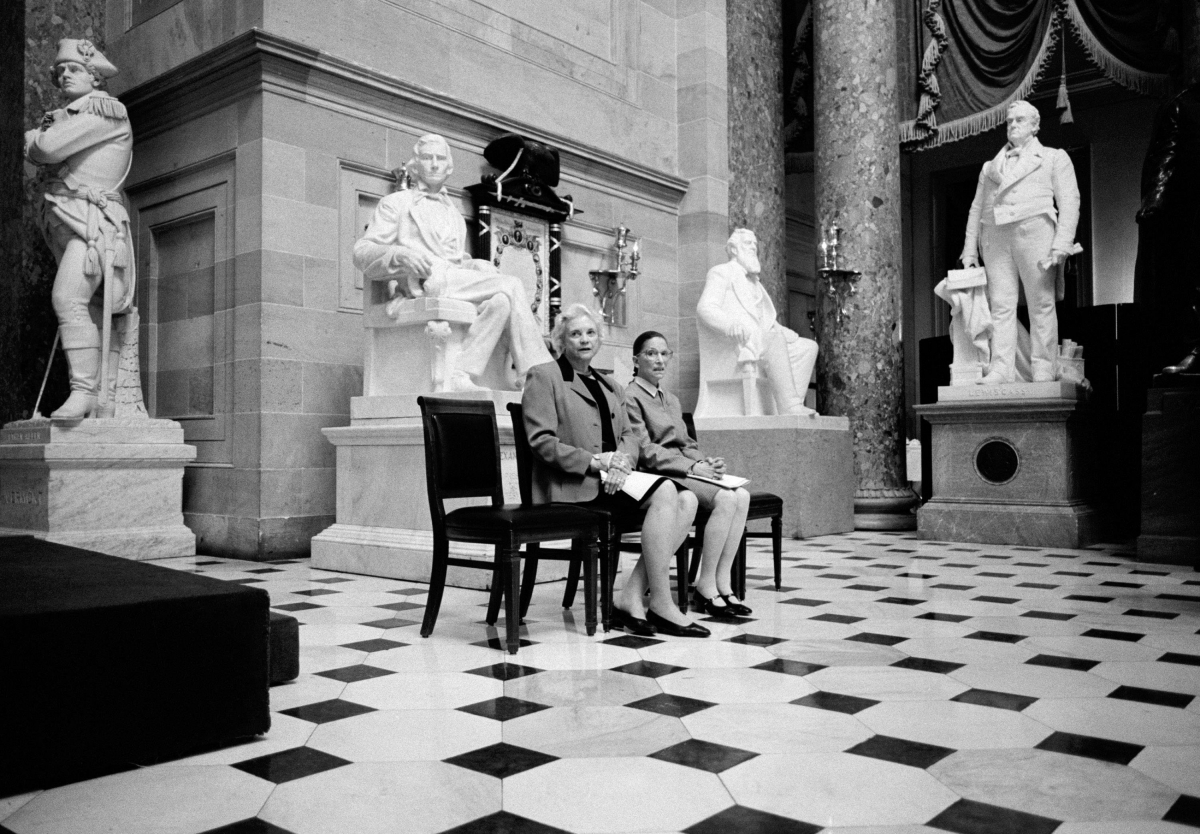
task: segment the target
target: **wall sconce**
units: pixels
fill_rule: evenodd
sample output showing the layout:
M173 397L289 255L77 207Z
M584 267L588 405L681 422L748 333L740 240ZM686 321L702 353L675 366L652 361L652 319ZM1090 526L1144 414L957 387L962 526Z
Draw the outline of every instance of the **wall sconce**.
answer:
M846 268L841 261L841 234L844 230L835 225L830 225L828 232L822 227L818 248L820 263L818 273L826 283L826 292L835 305L835 317L837 325L841 325L844 319L849 313L849 297L856 294L856 282L861 276L861 272Z
M636 279L639 273L640 251L640 241L635 239L631 246L628 242L629 229L622 224L618 227L614 246L616 253L616 269L593 270L589 272L597 304L606 324L621 326L627 326L625 295L628 281Z

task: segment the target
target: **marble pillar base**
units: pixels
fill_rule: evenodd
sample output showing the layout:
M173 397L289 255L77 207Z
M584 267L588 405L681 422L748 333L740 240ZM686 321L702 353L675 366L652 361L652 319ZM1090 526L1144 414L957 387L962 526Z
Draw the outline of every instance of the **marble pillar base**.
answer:
M1200 569L1200 380L1194 378L1171 380L1191 387L1183 388L1150 388L1147 393L1147 410L1142 421L1141 525L1137 545L1137 558L1141 561L1188 565Z
M182 523L182 488L184 465L196 458L195 448L183 443L183 428L175 421L140 418L97 418L75 421L54 421L43 419L8 422L0 432L0 535L27 535L126 558L141 560L195 555L195 534Z
M748 489L774 492L784 500L783 530L785 537L804 538L854 530L855 480L849 422L847 417L761 416L695 418L700 448L707 454L724 457L729 473L751 478Z
M1061 398L1015 399L984 401L964 400L917 406L917 410L932 426L933 496L918 512L918 534L922 539L1069 548L1083 547L1102 538L1101 518L1087 500L1090 467L1096 463L1086 405L1076 401L1074 388ZM998 391L1022 386L987 386Z
M426 481L423 434L416 394L352 398L350 426L323 429L325 436L336 448L336 523L311 539L312 567L419 582L429 581L432 556L432 537ZM506 503L520 503L513 438L507 403L519 401L518 392L481 391L436 396L492 400L496 409L501 449L501 469ZM489 571L449 567L447 585L479 589L491 588ZM485 546L451 543L450 556L492 561L493 549ZM566 577L567 562L547 561L539 564L538 581L550 581ZM487 503L487 499L465 499L448 507Z
M893 531L908 531L915 530L917 526L915 510L919 502L919 496L908 486L897 488L861 488L856 491L854 501L854 525L857 530Z

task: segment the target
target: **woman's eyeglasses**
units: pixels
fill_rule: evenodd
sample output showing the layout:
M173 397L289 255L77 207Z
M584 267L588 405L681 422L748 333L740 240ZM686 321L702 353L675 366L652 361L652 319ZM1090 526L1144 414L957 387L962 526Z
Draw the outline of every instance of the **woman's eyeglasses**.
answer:
M673 356L673 351L670 350L660 351L653 349L645 350L639 355L641 355L653 360L660 358L664 361L669 361Z

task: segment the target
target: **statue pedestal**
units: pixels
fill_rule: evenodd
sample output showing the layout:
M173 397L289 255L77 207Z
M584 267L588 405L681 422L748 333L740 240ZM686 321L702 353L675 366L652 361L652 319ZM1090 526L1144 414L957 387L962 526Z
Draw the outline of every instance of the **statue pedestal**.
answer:
M784 501L783 534L794 539L852 531L854 527L854 501L856 485L849 421L846 417L777 415L750 417L697 417L695 422L700 448L707 454L724 457L730 474L752 478L746 489L773 492Z
M351 426L323 429L323 433L336 448L336 523L313 538L311 544L312 566L316 568L422 582L429 581L433 545L426 479L422 423L416 394L355 397L351 401ZM519 391L482 391L435 395L465 399L491 399L496 406L505 502L520 503L512 429L507 403L520 401ZM452 567L447 572L447 585L478 589L490 589L490 574L485 571ZM450 556L491 562L495 553L490 546L450 542ZM549 560L539 564L538 577L541 582L564 578L568 562ZM449 507L488 503L487 499L467 499L449 503Z
M1142 421L1141 532L1137 541L1137 558L1141 561L1188 565L1200 570L1200 379L1180 377L1177 381L1188 386L1180 388L1150 388L1147 392L1147 411Z
M918 536L935 540L1069 548L1081 548L1099 539L1100 517L1086 500L1089 468L1096 464L1086 405L1079 402L1080 390L1074 383L1050 382L985 386L939 387L939 403L917 406L917 410L932 426L933 497L918 510Z
M176 421L141 418L95 418L77 421L52 421L46 418L11 422L0 431L0 535L27 535L121 557L142 560L195 555L195 534L182 523L182 484L185 465L196 458L195 448L183 443L183 429Z

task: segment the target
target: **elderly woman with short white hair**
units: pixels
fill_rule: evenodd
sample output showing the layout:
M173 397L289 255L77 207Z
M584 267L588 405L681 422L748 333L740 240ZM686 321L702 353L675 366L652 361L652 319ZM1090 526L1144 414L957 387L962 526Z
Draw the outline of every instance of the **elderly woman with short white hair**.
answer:
M550 337L560 356L556 361L535 366L529 371L522 395L524 422L534 459L532 491L536 503L563 502L614 510L642 508L645 512L641 535L642 554L614 603L612 624L634 634L703 637L711 632L687 619L675 605L668 578L672 558L691 528L697 506L696 496L665 479L639 502L621 491L624 481L640 459L640 444L629 423L622 390L610 378L590 367L602 344L598 315L582 304L568 306L557 321Z

